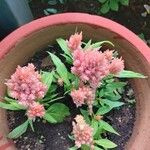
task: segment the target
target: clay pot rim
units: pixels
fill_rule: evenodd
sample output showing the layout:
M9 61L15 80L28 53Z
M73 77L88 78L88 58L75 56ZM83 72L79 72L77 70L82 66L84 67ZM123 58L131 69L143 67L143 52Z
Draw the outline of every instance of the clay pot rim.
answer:
M70 23L81 23L94 26L99 26L99 27L107 29L118 34L119 35L115 38L124 39L125 39L130 43L137 49L141 52L141 53L147 60L150 64L150 58L149 47L144 43L142 39L141 39L135 34L131 31L125 27L109 19L104 18L104 17L93 15L82 13L65 13L61 14L58 14L45 17L35 20L25 25L24 25L13 32L8 36L0 42L0 59L4 56L20 41L27 36L33 33L49 26L65 24Z
M144 62L145 60L149 67L150 65L150 48L137 36L132 32L123 26L111 20L98 16L81 13L66 13L62 14L59 14L46 17L38 19L34 21L19 28L13 32L3 40L0 43L0 60L8 53L19 43L29 36L38 31L51 26L64 25L69 23L70 24L74 24L79 23L91 26L93 26L93 28L103 28L109 31L114 32L116 36L112 38L115 38L121 40L125 40L129 42L137 51L142 57L143 55L143 60Z

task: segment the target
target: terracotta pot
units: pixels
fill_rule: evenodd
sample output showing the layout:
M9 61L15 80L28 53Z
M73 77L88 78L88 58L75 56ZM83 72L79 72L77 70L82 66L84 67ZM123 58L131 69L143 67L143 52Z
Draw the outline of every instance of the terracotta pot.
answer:
M54 42L56 38L61 37L66 38L70 35L75 32L76 28L80 31L83 31L84 38L96 40L109 40L114 43L116 48L123 57L124 61L125 59L127 69L142 73L150 77L150 48L139 38L133 33L124 27L108 19L97 16L87 14L75 13L66 13L42 18L34 21L28 24L23 26L15 31L3 40L0 44L0 95L3 96L6 90L6 86L4 85L5 79L9 78L14 71L17 65L21 65L28 61L29 58L33 56L35 52L45 47L50 43ZM135 92L137 105L136 120L132 136L131 137L126 146L126 150L149 150L150 148L150 89L150 78L146 79L138 79L132 80L132 84ZM0 150L14 150L15 146L11 142L7 140L6 136L8 132L8 128L6 118L6 113L4 109L0 109Z

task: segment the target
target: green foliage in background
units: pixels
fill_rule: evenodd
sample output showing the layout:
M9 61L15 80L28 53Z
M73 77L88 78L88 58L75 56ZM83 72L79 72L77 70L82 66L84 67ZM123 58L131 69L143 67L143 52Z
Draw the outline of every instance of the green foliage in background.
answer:
M112 10L113 11L118 11L119 10L119 6L121 5L128 6L129 4L129 0L98 0L102 5L101 4L100 12L103 14L105 14Z
M120 6L122 5L124 6L128 6L129 4L129 0L98 0L96 1L100 2L100 6L99 11L100 14L105 14L109 12L110 11L118 11ZM42 3L48 3L49 7L43 10L45 15L47 15L59 13L63 11L64 10L58 10L56 7L56 5L67 5L67 3L71 3L75 5L75 2L81 3L80 2L79 0L41 0ZM83 0L81 1L85 1L85 2L89 0Z

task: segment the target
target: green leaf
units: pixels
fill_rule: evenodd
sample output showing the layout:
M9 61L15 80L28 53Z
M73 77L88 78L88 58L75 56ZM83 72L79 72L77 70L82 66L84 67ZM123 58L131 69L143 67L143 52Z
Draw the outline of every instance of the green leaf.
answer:
M107 139L99 139L101 140L96 140L94 141L96 144L105 148L113 148L117 147L117 145L111 141Z
M95 135L98 129L98 121L94 119L93 118L91 125L91 126L94 130L93 135Z
M11 102L10 105L11 105L15 108L16 106L16 110L18 107L18 110L25 110L26 108L18 103L17 104L17 100L16 102Z
M49 104L55 101L57 101L64 98L64 96L61 97L57 97L53 99L48 99L48 98L47 99L44 99L45 101L42 101L45 106L45 104ZM47 101L45 102L45 101Z
M94 150L104 150L102 148L95 146L94 145Z
M54 94L52 91L52 93L48 93L45 97L46 98L40 99L41 100L39 101L44 103L48 101L48 102L59 97L56 97L60 94L56 93L58 94ZM55 90L56 90L56 89L55 88Z
M63 4L66 2L63 0L59 0L60 3Z
M56 14L57 13L57 9L53 8L48 8L43 11L45 12L53 14Z
M111 110L113 109L109 106L107 105L104 106L100 107L96 113L98 115L103 115L107 113Z
M110 87L108 88L111 88L116 89L124 87L127 83L125 82L113 82L106 85L106 88Z
M102 89L98 91L98 95L99 97L103 97L105 94L104 89Z
M12 102L9 104L8 104L4 102L0 102L0 107L4 109L12 110L16 111L19 110L23 110L25 108L20 105L14 102Z
M115 94L114 91L110 91L109 89L109 92L107 88L107 91L105 93L103 97L105 97L105 99L110 99L112 101L117 101L122 98L121 97L119 94Z
M119 135L119 133L110 125L106 122L102 120L101 119L99 123L100 127L101 127L105 130L109 132L113 133L117 135Z
M8 104L12 105L13 108L14 106L17 110L17 108L20 110L25 110L26 108L19 104L16 99L8 98L10 97L5 96L4 99L2 96L2 99L6 100L4 101L5 104ZM5 102L6 101L6 103Z
M45 85L47 85L48 90L51 86L53 79L54 71L48 72L44 71L40 72L42 73L41 77L42 75L42 80Z
M12 131L8 134L8 138L16 139L17 138L26 132L26 131L28 127L29 121L28 120L22 124L21 125L17 127Z
M91 45L92 40L89 40L88 43L85 44L84 50L88 49Z
M77 89L79 87L80 81L79 77L75 76L75 78L73 84L74 88Z
M139 73L137 73L132 71L125 70L121 71L118 75L115 75L116 77L121 78L147 78L147 77Z
M114 0L110 0L110 6L111 10L118 11L119 8L118 1Z
M129 0L120 0L120 3L123 5L128 6L129 4Z
M112 83L116 80L113 78L108 79L104 80L108 83Z
M70 115L69 108L63 104L61 103L56 103L52 105L51 105L46 112L45 117L44 115L44 120L45 118L48 122L52 123L56 123L61 122L63 121L65 117Z
M142 33L138 35L141 39L145 41L145 37L144 33Z
M45 10L43 11L46 16L48 16L50 14Z
M48 52L51 57L54 64L56 66L56 70L59 75L67 85L68 87L70 84L70 82L68 78L68 72L66 67L59 58L55 55L49 52Z
M69 139L71 139L73 142L75 139L73 135L72 135L68 135Z
M52 115L47 112L46 112L43 118L49 122L50 123L57 123L57 120L55 118L54 119Z
M67 63L72 65L73 63L73 62L72 58L65 54L61 54L66 60Z
M107 2L103 4L100 10L101 13L105 14L109 12L110 8L109 3Z
M48 0L48 4L51 5L56 5L57 4L57 0Z
M10 98L6 96L3 98L4 97L0 97L0 98L4 99L6 103L16 102L16 99Z
M31 128L34 133L35 129L34 131L33 121L31 120L29 120L29 123Z
M86 122L86 123L90 124L92 122L90 120L88 111L83 109L80 109L80 111L84 118Z
M57 42L65 54L69 56L71 59L72 57L70 51L72 51L68 48L67 43L64 39L60 38L59 38L55 40L57 41Z
M108 41L100 41L102 42L97 42L91 45L92 48L98 48L102 46L104 44L109 44L114 47L114 44L112 42Z
M125 104L123 102L113 101L105 99L102 99L101 102L107 105L111 108L119 107Z
M79 149L75 146L74 146L70 148L68 149L70 150L77 150Z
M106 87L108 89L111 91L113 91L117 89L123 88L127 83L125 82L112 82L114 83L107 84Z
M82 146L81 144L81 150L90 150L90 147L87 145L83 144Z

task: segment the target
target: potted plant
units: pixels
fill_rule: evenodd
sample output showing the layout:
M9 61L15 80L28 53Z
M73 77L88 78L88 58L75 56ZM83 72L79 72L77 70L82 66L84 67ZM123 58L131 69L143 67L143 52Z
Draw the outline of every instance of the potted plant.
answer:
M149 69L150 65L149 62L150 54L149 49L142 40L141 40L135 35L130 31L122 26L110 20L100 17L86 14L76 13L66 13L43 18L39 19L28 24L20 28L4 39L0 44L0 48L1 52L0 54L1 62L0 60L1 74L1 88L0 95L3 97L6 91L5 83L5 79L9 79L10 76L14 71L17 65L23 65L38 50L45 47L50 43L54 42L56 38L62 37L66 39L74 32L76 28L83 31L85 39L91 39L96 41L103 40L108 40L114 43L115 47L123 58L125 60L127 69L133 70L133 71L141 73L149 77L150 73ZM131 82L135 92L137 103L137 109L136 120L134 128L133 133L126 147L128 149L140 149L149 150L149 139L150 131L148 127L149 125L149 102L148 100L150 96L148 90L149 92L149 78L145 79L136 79ZM11 142L7 140L6 136L8 132L8 128L6 118L6 113L2 108L0 114L1 122L0 126L1 130L1 146L0 148L5 149L15 149L15 146Z

